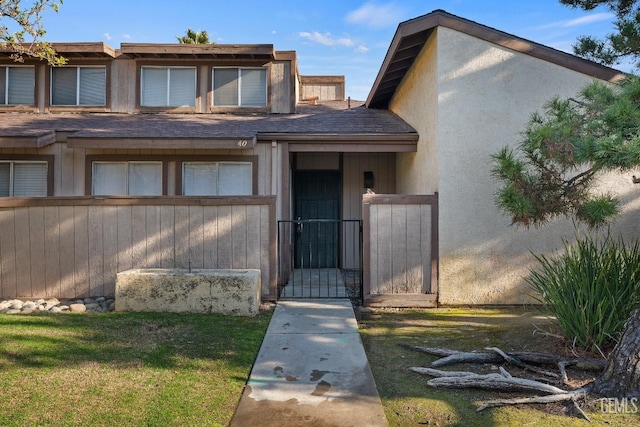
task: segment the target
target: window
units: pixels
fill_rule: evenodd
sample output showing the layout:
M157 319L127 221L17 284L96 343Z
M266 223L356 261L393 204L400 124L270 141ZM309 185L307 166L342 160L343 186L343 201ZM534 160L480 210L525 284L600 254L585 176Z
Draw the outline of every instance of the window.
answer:
M5 197L27 197L38 196L43 197L47 196L48 187L47 183L48 171L48 162L44 161L0 161L0 196Z
M81 66L77 67L56 67L52 68L51 76L51 106L102 106L106 105L106 68L103 66Z
M253 164L250 162L185 162L183 165L183 185L182 194L187 196L228 195L252 195L252 174Z
M267 73L265 68L213 68L213 106L265 107L267 104Z
M92 185L92 194L97 195L136 195L140 196L153 195L162 195L162 162L129 162L123 161L121 162L93 162Z
M141 67L141 106L152 107L194 107L196 95L196 71L195 67Z
M0 66L0 105L34 105L35 79L35 68L31 66Z

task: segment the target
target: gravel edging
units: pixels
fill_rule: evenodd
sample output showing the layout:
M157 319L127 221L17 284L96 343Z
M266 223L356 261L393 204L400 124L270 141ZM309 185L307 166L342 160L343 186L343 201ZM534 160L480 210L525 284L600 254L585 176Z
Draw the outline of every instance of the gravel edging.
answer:
M94 313L103 313L115 311L115 303L113 298L99 297L95 298L90 298L60 301L56 298L43 299L22 301L18 299L6 300L0 300L0 314L29 314L35 312L39 312L62 313L66 312L73 313L83 313L87 312Z

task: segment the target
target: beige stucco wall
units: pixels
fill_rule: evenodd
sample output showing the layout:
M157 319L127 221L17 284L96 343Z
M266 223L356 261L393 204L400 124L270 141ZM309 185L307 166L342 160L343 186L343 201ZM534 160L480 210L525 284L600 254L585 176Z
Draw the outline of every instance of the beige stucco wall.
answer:
M447 28L438 28L425 47L389 106L421 134L417 154L400 156L397 170L405 174L398 178L398 193L425 194L439 191L439 247L440 261L439 300L441 304L512 304L532 301L522 278L534 263L530 251L549 254L562 246L561 238L574 236L573 227L569 221L558 221L540 230L526 230L509 226L510 220L499 212L494 205L494 197L497 187L490 174L490 156L504 146L517 144L519 136L532 112L538 110L553 96L574 96L582 87L591 82L592 78L536 58L506 49ZM639 188L634 188L629 173L610 178L604 185L624 196L624 215L618 222L628 236L639 235L633 213L638 208Z

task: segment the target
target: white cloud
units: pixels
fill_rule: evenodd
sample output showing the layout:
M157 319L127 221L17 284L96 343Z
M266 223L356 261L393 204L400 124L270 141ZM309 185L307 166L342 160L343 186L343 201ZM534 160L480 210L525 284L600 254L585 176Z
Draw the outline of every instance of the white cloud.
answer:
M591 24L592 23L602 21L608 21L613 20L615 16L611 13L597 13L565 22L562 26L565 27L571 27Z
M103 36L107 39L105 40L110 41L112 38L110 34L108 33L104 33Z
M367 53L369 50L369 48L364 45L359 45L355 50L356 53Z
M603 21L612 21L616 17L611 13L597 13L566 21L560 21L554 22L544 25L538 27L539 29L560 28L568 28L575 27L592 24L593 23Z
M369 1L359 8L346 15L346 21L353 24L364 25L373 28L395 27L402 20L404 13L404 9L395 3L379 4L373 1Z
M131 39L131 35L127 34L123 34L123 38L126 39Z
M315 43L330 46L350 47L354 45L354 43L351 39L347 38L338 38L334 37L331 33L326 33L322 34L318 32L300 32L299 35L301 37L309 40Z

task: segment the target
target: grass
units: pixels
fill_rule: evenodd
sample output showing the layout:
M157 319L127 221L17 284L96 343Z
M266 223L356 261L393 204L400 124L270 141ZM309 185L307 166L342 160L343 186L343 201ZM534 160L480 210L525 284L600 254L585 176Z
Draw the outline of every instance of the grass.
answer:
M52 315L42 314L20 315L0 315L0 426L50 425L69 426L74 425L109 426L226 425L230 420L271 316L267 313L253 318L194 314L111 313L96 315Z
M0 315L0 426L48 425L71 426L111 426L226 425L230 420L270 319L269 312L253 318L190 314L111 313L95 315L60 314ZM590 424L566 413L562 404L518 406L488 409L479 413L475 411L482 401L516 396L478 390L439 390L426 385L428 378L409 371L407 367L426 365L436 358L407 350L397 344L404 344L474 350L495 346L507 351L569 352L566 343L554 337L535 332L538 328L555 332L549 318L523 310L438 309L419 311L401 311L381 310L360 323L360 332L390 426L436 425L441 426L617 426L640 425L640 415L632 413L602 413L600 403L592 398L586 410L594 422ZM486 371L489 367L462 365L444 369ZM514 368L505 366L512 374L519 374Z
M438 309L421 311L399 310L378 310L371 318L360 322L360 332L387 418L390 426L415 426L419 425L456 426L598 426L602 425L613 426L640 425L640 414L633 413L633 405L629 405L629 413L602 413L601 402L592 397L585 409L592 420L591 424L567 412L563 404L509 406L487 409L479 413L475 410L483 401L516 397L523 395L466 389L458 390L436 389L426 385L429 377L421 376L408 370L411 366L426 366L437 357L407 350L398 344L431 347L439 347L471 351L495 346L507 351L532 351L570 354L571 350L563 340L540 333L539 329L556 332L550 319L537 313L518 309L481 310L477 309ZM449 370L471 370L477 372L490 372L490 366L458 365L442 369ZM515 376L521 374L511 366L504 367Z

